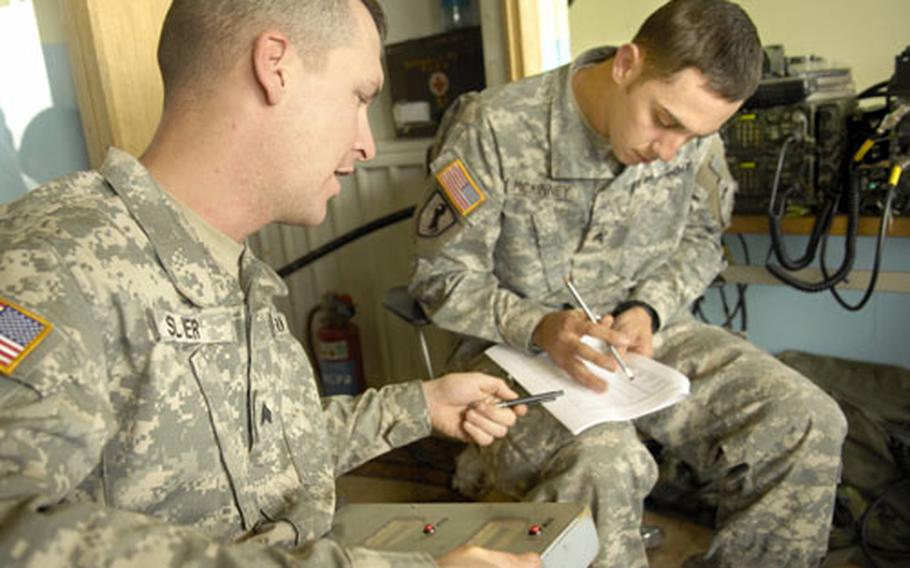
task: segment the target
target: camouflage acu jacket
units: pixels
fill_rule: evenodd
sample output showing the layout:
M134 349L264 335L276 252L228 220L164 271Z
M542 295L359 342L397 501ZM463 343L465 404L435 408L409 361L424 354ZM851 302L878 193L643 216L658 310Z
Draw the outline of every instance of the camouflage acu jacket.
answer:
M240 282L221 269L147 172L134 158L114 149L100 171L79 173L39 189L0 210L0 336L22 347L0 362L0 566L194 565L321 566L434 565L428 556L388 554L343 548L323 536L330 527L335 505L334 478L377 454L430 433L429 419L419 384L410 383L351 397L320 400L306 356L272 301L287 289L275 273L246 250L241 259Z
M426 195L415 216L416 260L410 289L438 325L468 336L528 349L533 330L545 314L573 303L562 279L570 274L580 292L598 313L608 313L623 300L639 300L652 305L663 323L697 298L723 267L720 238L731 212L735 187L723 157L723 145L717 135L688 142L669 163L660 161L624 168L613 157L610 146L585 123L571 92L572 70L603 60L613 53L608 47L583 54L575 63L526 80L462 97L445 117L436 142Z

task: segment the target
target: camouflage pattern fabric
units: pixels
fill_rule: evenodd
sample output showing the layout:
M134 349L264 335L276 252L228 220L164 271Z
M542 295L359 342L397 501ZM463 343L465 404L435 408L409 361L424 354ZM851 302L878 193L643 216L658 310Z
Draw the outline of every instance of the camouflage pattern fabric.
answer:
M434 566L430 556L346 549L323 537L330 527L335 506L334 478L385 451L430 434L430 423L419 382L396 385L356 397L319 398L309 362L272 299L287 292L280 278L246 249L241 258L239 280L220 267L180 213L137 160L113 149L99 172L81 172L36 190L0 210L0 298L48 320L55 328L9 375L0 374L0 566L53 566Z
M494 341L532 352L531 333L545 314L572 305L562 277L569 275L596 313L609 313L620 302L639 299L655 308L663 327L655 337L655 358L682 371L694 381L692 397L670 409L630 423L603 424L574 437L539 406L510 430L508 438L482 450L472 446L459 458L457 481L460 489L473 497L493 487L524 500L582 501L590 505L597 522L602 546L596 566L636 567L648 565L639 534L643 500L657 480L657 466L639 437L650 437L687 460L703 480L721 484L718 525L709 560L719 566L813 566L824 555L846 422L835 403L807 380L734 334L693 321L687 309L723 267L720 237L730 218L735 187L724 160L722 143L717 135L688 142L673 160L622 168L607 145L584 121L570 92L572 70L607 58L613 51L604 48L585 53L571 66L466 98L448 116L435 147L424 207L419 206L415 224L417 251L411 290L436 324L463 336L450 363L453 368L472 368L502 374L481 352ZM463 165L483 196L482 204L463 214L451 199L470 194L439 173L455 163ZM449 215L458 221L452 224L432 223ZM428 213L447 204L448 213Z

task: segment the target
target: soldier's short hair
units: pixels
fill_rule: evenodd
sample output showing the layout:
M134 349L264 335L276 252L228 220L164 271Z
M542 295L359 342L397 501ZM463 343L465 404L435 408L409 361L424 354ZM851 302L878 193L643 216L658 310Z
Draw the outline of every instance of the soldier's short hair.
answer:
M687 68L696 68L709 79L709 88L718 95L732 102L745 100L754 93L761 78L763 55L761 43L756 27L744 10L738 5L727 0L671 0L650 15L643 24L632 41L644 52L645 59L643 77L648 78L665 78Z
M166 94L171 93L191 80L199 82L215 78L236 62L243 52L249 49L257 35L268 29L276 29L286 33L309 67L318 68L324 63L327 52L350 38L353 28L352 0L173 0L165 18L160 37L157 55ZM368 10L382 39L386 32L386 23L383 11L377 0L359 0Z

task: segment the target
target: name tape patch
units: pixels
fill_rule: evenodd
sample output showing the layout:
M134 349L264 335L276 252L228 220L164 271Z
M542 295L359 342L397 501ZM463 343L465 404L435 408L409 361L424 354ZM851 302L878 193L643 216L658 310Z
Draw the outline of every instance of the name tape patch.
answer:
M158 333L161 340L167 343L201 344L226 343L235 341L236 335L230 319L226 314L218 314L214 317L207 317L203 315L182 315L168 312L156 315L155 320Z
M435 176L440 186L453 206L462 217L466 217L484 202L486 198L484 193L472 178L464 164L460 159L456 159L440 170Z
M41 343L51 330L53 326L42 318L20 307L0 298L0 372L7 375L11 374L20 363Z

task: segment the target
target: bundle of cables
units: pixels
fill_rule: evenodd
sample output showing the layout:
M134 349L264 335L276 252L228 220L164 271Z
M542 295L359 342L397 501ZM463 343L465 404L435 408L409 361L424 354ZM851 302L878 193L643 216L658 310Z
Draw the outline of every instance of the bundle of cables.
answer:
M875 129L875 133L862 144L853 156L853 169L859 166L874 147L886 143L890 164L890 171L877 236L872 272L866 291L856 304L848 304L835 287L845 281L853 268L856 254L856 239L859 221L859 191L857 177L852 175L844 192L828 194L823 201L810 233L804 254L794 259L788 254L782 235L782 219L786 209L787 191L780 191L780 178L791 146L800 142L801 136L798 132L784 141L779 154L768 211L771 245L766 266L769 272L781 281L802 291L814 293L829 290L841 307L856 312L866 305L874 290L879 275L885 237L892 213L892 204L904 170L910 165L906 141L901 133L903 123L910 120L910 100L893 105L887 91L880 91L888 82L875 85L857 97L885 96L887 100L887 113ZM834 217L842 198L846 200L846 214L847 222L843 259L840 266L832 273L826 262L828 238ZM790 273L807 267L816 257L820 245L819 263L822 279L817 282L807 282ZM778 264L769 263L772 253Z
M701 297L696 299L691 308L691 313L706 323L713 323L705 309L706 297L711 290L716 290L720 300L723 320L717 325L733 330L735 320L739 317L739 331L746 332L748 328L748 318L746 300L747 284L739 283L735 284L736 301L731 302L727 294L727 283L722 276L718 276ZM751 264L749 249L746 241L741 233L736 233L742 249L744 259L746 266ZM724 242L724 249L729 252L729 248Z

